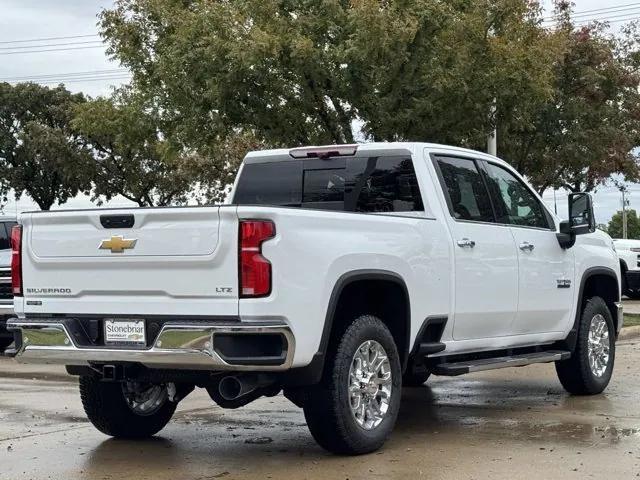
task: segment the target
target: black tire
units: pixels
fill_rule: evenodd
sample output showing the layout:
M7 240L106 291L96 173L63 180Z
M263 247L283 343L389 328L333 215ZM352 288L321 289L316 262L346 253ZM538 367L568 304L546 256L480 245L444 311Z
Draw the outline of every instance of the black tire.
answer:
M0 338L0 353L2 353L7 347L13 343L13 338Z
M149 437L157 433L165 427L172 417L176 408L176 403L166 400L158 410L148 415L139 415L131 409L125 399L121 382L102 382L96 378L88 376L80 376L79 384L82 403L86 414L93 425L104 434L118 438L140 439Z
M635 300L639 300L640 298L640 291L638 290L626 290L625 293L625 295L631 299Z
M607 386L611 378L615 361L615 330L611 313L603 299L599 297L593 297L588 299L581 314L578 331L578 337L575 350L570 358L556 363L556 370L562 386L570 393L576 395L592 395L601 393ZM589 331L592 320L598 315L604 317L608 331L609 357L604 373L599 377L594 374L590 366L588 353Z
M427 371L411 372L408 369L403 376L403 380L402 381L403 387L419 387L424 385L427 381L431 375L431 373Z
M354 455L368 453L379 449L390 435L396 422L400 404L402 378L400 359L394 339L386 325L377 316L363 315L358 317L339 335L331 343L328 350L322 379L319 384L311 387L306 392L303 410L310 432L320 446L332 453ZM386 352L391 373L391 391L388 409L380 424L367 431L357 423L352 413L349 394L349 374L352 360L358 348L369 339L379 343Z

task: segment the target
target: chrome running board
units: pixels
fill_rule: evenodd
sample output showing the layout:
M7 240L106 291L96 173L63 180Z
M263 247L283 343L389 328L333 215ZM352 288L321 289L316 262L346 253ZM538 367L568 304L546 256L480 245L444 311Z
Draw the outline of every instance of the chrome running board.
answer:
M570 358L572 352L559 350L539 352L474 360L470 360L448 363L442 363L434 366L430 369L435 375L454 376L475 372L512 367L518 367L538 363L546 363L560 361Z

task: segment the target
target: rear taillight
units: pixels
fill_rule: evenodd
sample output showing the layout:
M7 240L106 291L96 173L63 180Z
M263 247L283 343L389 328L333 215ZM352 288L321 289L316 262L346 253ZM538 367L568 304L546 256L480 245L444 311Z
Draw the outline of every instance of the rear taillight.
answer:
M271 264L267 259L262 256L262 243L275 236L275 226L273 222L262 220L245 220L240 222L239 233L239 282L240 296L244 298L251 297L251 298L267 296L271 291Z
M11 267L12 290L13 296L22 296L23 292L22 273L22 259L21 252L22 230L22 226L16 224L11 231L11 250L12 248Z

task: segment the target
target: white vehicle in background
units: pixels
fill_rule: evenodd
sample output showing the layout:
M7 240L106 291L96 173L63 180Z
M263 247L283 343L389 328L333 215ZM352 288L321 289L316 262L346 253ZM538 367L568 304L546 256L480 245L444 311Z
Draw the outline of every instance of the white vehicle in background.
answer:
M640 240L628 239L615 239L613 240L618 257L620 261L620 265L622 277L622 293L632 299L640 299Z
M203 387L221 408L239 408L261 396L284 395L303 409L310 431L321 447L340 454L361 454L380 448L392 431L399 411L402 387L424 383L430 374L451 376L491 369L554 362L560 382L572 394L591 395L605 390L614 368L615 340L622 324L619 263L610 236L596 230L591 197L585 193L569 195L569 221L560 222L516 171L501 159L466 149L422 143L381 143L271 150L248 154L238 175L230 205L200 207L34 212L22 214L14 231L14 283L16 318L8 322L17 337L12 355L22 362L59 363L78 376L84 412L98 430L115 437L141 438L157 433L170 421L178 402L196 387Z
M13 341L13 334L6 329L6 321L14 315L12 287L11 284L11 241L10 237L13 226L17 225L16 218L9 216L0 216L0 355Z

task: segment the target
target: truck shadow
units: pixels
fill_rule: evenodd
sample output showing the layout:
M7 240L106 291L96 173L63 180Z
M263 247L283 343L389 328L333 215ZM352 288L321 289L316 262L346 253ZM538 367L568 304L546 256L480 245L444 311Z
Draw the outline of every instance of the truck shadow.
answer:
M419 455L415 461L427 461L421 456L435 444L444 449L474 449L479 444L493 446L501 452L501 445L519 445L536 451L561 447L576 449L592 447L596 444L612 445L630 436L640 436L638 430L619 428L603 416L613 408L606 396L571 398L558 387L549 388L548 382L525 379L502 382L479 379L435 379L431 386L404 389L397 426L384 449L372 455L378 465L375 471L392 473L405 456ZM340 466L347 477L367 474L356 457L339 457L326 453L316 445L307 430L301 412L294 408L284 410L275 408L267 412L257 408L250 411L249 417L240 410L221 415L218 410L205 411L176 418L160 436L146 441L134 442L110 439L102 442L87 455L83 470L96 476L101 472L124 472L133 478L170 478L178 473L189 472L197 478L203 471L208 473L202 478L217 478L221 476L266 478L266 471L275 478L299 478L291 473L305 471L308 477L319 466ZM428 460L437 463L438 457Z

